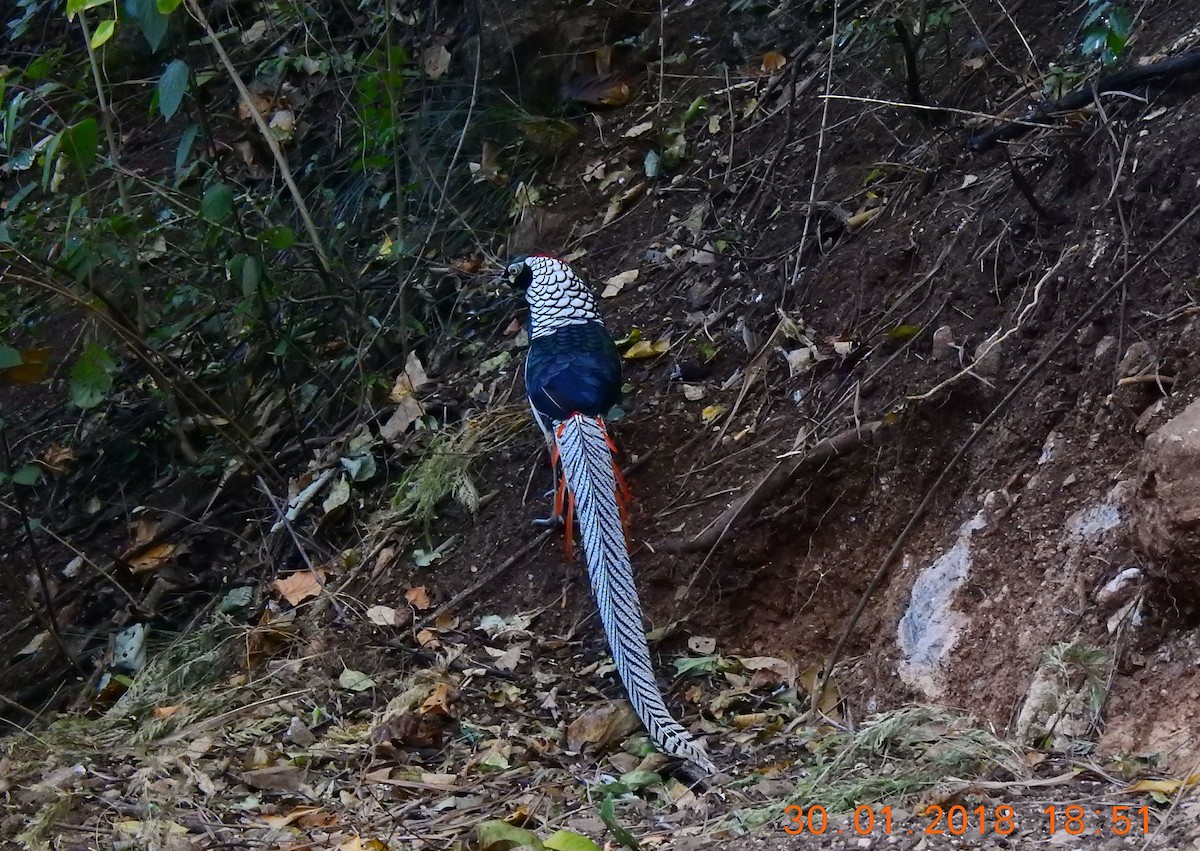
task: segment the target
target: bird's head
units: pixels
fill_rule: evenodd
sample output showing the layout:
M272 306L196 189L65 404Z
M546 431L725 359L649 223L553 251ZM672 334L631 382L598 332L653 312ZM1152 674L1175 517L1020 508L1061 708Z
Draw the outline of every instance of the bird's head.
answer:
M533 271L529 264L527 255L519 255L509 259L502 277L514 290L523 291L528 289L533 279Z

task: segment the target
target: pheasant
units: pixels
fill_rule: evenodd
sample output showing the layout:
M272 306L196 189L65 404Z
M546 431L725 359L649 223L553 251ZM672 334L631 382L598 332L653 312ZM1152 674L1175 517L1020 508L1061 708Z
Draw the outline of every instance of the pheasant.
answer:
M621 359L599 313L591 288L564 262L551 256L536 253L513 258L504 273L511 286L523 292L529 306L526 387L533 416L545 437L554 464L562 470L556 491L554 515L546 522L565 521L568 550L571 544L572 514L577 514L589 579L615 665L633 708L656 746L666 753L689 761L708 773L715 769L698 741L672 717L655 680L625 536L624 520L625 487L613 458L614 446L603 418L620 397Z

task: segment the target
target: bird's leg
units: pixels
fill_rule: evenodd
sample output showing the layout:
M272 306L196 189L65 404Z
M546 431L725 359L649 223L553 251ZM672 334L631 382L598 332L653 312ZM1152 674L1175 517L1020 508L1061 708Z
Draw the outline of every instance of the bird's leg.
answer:
M532 525L543 526L561 526L565 524L566 483L561 471L557 448L554 444L549 444L552 472L556 485L544 495L548 498L553 497L553 508L552 513L549 517L533 519Z
M545 439L551 464L552 479L557 483L561 477L557 448L551 426L530 400L530 407L534 420ZM565 522L557 499L555 499L553 513L548 517L535 519L530 523L537 526L560 526ZM542 498L549 498L555 495L557 491L557 487L552 487Z

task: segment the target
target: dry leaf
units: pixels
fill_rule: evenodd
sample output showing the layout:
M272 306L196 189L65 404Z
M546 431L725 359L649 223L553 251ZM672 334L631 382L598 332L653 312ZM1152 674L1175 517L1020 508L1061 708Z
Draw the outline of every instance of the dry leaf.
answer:
M704 389L700 386L688 384L684 384L682 387L683 394L688 401L699 401L704 397L705 393Z
M154 718L163 719L169 718L178 713L182 707L182 705L174 705L170 706L162 706L154 708Z
M11 382L23 384L31 384L38 383L44 380L48 373L49 361L52 350L48 347L21 350L22 363L16 366L0 369L0 376Z
M59 473L66 472L69 465L78 460L78 456L73 449L56 444L53 444L44 452L41 459L52 472Z
M691 651L700 655L709 655L715 652L716 646L716 642L715 638L703 636L691 636L687 642L687 646Z
M764 73L772 74L776 74L787 64L787 58L777 51L768 51L762 56L761 69Z
M414 609L421 610L427 609L432 605L425 585L408 589L405 593L405 598Z
M399 625L406 620L398 610L388 606L378 605L369 608L366 612L366 616L368 620L376 625L394 627Z
M151 547L141 554L129 560L129 564L135 573L144 573L156 570L168 561L175 553L176 545L163 543Z
M278 765L244 772L240 776L241 782L253 789L275 792L293 792L298 791L303 781L302 771L295 765Z
M640 340L636 342L625 352L624 357L627 359L634 359L651 358L659 356L667 352L670 348L670 341L667 337L653 342L644 340Z
M325 571L321 569L299 571L284 578L274 580L273 586L288 603L294 606L307 599L319 596L323 588L325 576Z
M479 271L482 266L482 260L473 256L456 259L450 263L453 269L469 274L473 274ZM485 143L485 151L486 149L488 143Z
M568 99L589 105L617 107L625 105L631 98L631 89L625 79L618 75L609 75L601 77L584 75L572 78L564 87L564 93Z
M268 125L274 132L275 138L281 141L285 141L291 138L295 124L294 113L290 110L278 110L273 115Z
M437 632L430 629L426 628L420 630L417 634L416 638L418 642L422 647L433 648L439 647L440 643Z
M626 285L632 283L638 279L639 275L639 269L632 269L620 273L611 277L605 281L603 290L601 294L601 298L611 298L619 294Z
M423 51L421 57L422 68L427 76L433 79L438 79L446 74L451 60L451 55L444 45L436 45Z
M1174 779L1145 779L1139 780L1123 790L1128 793L1156 793L1169 796L1175 794L1184 786L1193 786L1200 782L1200 775L1191 775L1185 782L1182 778Z
M653 121L646 121L633 126L622 135L626 138L636 138L650 131L654 126Z
M278 830L300 819L310 815L323 812L322 808L316 807L298 807L284 815L262 816L261 820L272 828Z
M410 352L406 360L404 372L397 377L389 396L390 401L398 403L407 397L413 394L430 382L419 358L415 352Z
M422 703L421 708L422 713L431 713L438 714L448 717L452 717L452 705L458 698L458 694L454 687L446 683L438 683L427 699Z
M397 407L388 420L380 429L380 438L387 442L394 442L415 422L424 414L423 406L417 399L410 395L401 400Z
M702 421L707 424L712 422L724 412L725 408L723 405L716 404L705 407L701 413Z
M238 111L238 115L242 120L247 121L252 120L253 114L252 109L257 112L260 116L269 113L272 107L272 99L264 94L259 92L250 92L251 99L249 103L245 100L239 101Z
M631 706L625 701L613 701L591 707L570 724L567 731L568 749L576 753L581 752L584 746L590 743L601 747L622 740L630 733L640 728L640 723Z
M339 675L339 685L344 688L357 692L364 691L373 688L378 684L368 675L363 672L348 668L344 668L343 672Z

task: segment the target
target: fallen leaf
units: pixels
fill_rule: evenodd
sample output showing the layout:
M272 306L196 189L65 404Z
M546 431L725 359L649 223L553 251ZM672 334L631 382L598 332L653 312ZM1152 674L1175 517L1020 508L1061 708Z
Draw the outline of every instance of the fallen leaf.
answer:
M21 360L20 364L0 369L0 376L9 381L21 384L32 384L39 383L45 379L48 373L50 356L52 351L49 347L23 350L19 352Z
M696 385L684 384L682 387L683 394L688 401L699 401L704 397L705 393L704 388Z
M604 288L601 294L601 298L611 298L619 294L626 285L635 282L639 276L639 269L632 269L620 273L611 277L604 282Z
M266 34L268 25L266 20L259 20L254 23L241 34L241 41L243 45L252 44L262 39Z
M407 620L399 611L392 607L381 605L377 605L369 608L366 612L366 616L368 620L376 625L394 627L399 625Z
M288 603L294 606L307 599L319 596L323 589L325 576L325 571L321 569L299 571L286 577L274 580L273 586Z
M410 395L399 401L396 409L385 424L380 427L380 438L389 443L394 442L414 423L424 415L424 409L421 403L414 397Z
M174 705L170 706L162 706L154 708L154 718L163 719L169 718L178 713L182 707L182 705Z
M278 110L273 115L268 125L278 140L285 141L291 138L294 129L295 123L294 113L290 110Z
M715 638L704 636L692 636L687 640L687 645L690 650L701 655L708 655L714 653L716 646L716 642Z
M278 765L244 772L240 776L241 782L253 789L274 792L293 792L298 791L303 781L302 771L299 767L292 765Z
M1163 779L1142 779L1127 787L1124 791L1128 793L1157 793L1168 796L1174 794L1185 786L1193 786L1200 782L1200 774L1189 776L1186 781L1181 778Z
M177 548L174 544L163 543L151 547L137 557L130 559L128 563L135 573L139 574L156 570L171 559Z
M323 512L327 514L347 503L349 501L351 493L351 488L349 480L346 476L339 476L333 485L322 503Z
M376 682L365 673L345 667L338 680L340 686L349 690L358 692L367 690L376 686Z
M621 740L640 727L640 722L627 701L609 701L589 708L569 725L567 731L568 750L579 753L587 743L602 747Z
M66 472L69 465L78 460L78 456L74 450L68 447L63 447L57 444L53 444L43 453L42 460L53 472L58 473Z
M422 713L431 713L438 714L448 717L452 717L452 705L458 698L458 694L454 687L444 682L436 685L433 691L423 702L421 706Z
M261 816L260 819L272 828L277 830L312 814L324 812L320 807L298 807L283 815L279 815Z
M631 89L627 81L619 75L610 74L605 76L581 75L574 77L566 83L563 90L566 97L577 102L597 106L619 107L629 102L631 95Z
M482 266L482 260L477 257L466 257L453 260L451 263L451 267L459 271L469 274L477 273ZM485 143L485 150L487 145L489 143Z
M405 598L414 609L421 610L430 609L431 603L426 586L418 586L408 589L405 593Z
M636 138L650 131L654 126L653 121L646 121L629 128L623 135L624 138Z
M440 646L440 642L437 632L430 629L426 628L421 630L416 634L416 639L422 647L435 648Z
M712 422L724 412L725 408L723 405L716 404L705 407L701 413L702 421L707 424Z
M776 74L787 64L787 58L777 51L768 51L763 55L760 67L763 73L772 74Z
M426 75L432 79L438 79L446 74L451 60L451 55L444 45L435 45L424 50L421 55L422 68Z
M480 822L475 828L479 851L508 851L520 847L529 847L535 849L541 849L545 846L532 831L512 825L500 820Z
M397 376L389 396L390 401L398 403L404 399L411 396L429 383L427 374L416 352L410 351L405 363L404 371Z
M664 338L653 342L642 340L634 343L624 354L624 358L629 359L634 359L651 358L659 356L667 352L670 348L670 342L668 338Z
M813 350L808 347L801 347L784 353L789 367L789 376L792 377L805 371L812 366L815 360Z
M270 112L272 107L273 102L271 98L260 92L250 92L250 101L240 100L238 107L238 117L244 121L252 120L255 111L261 116Z

